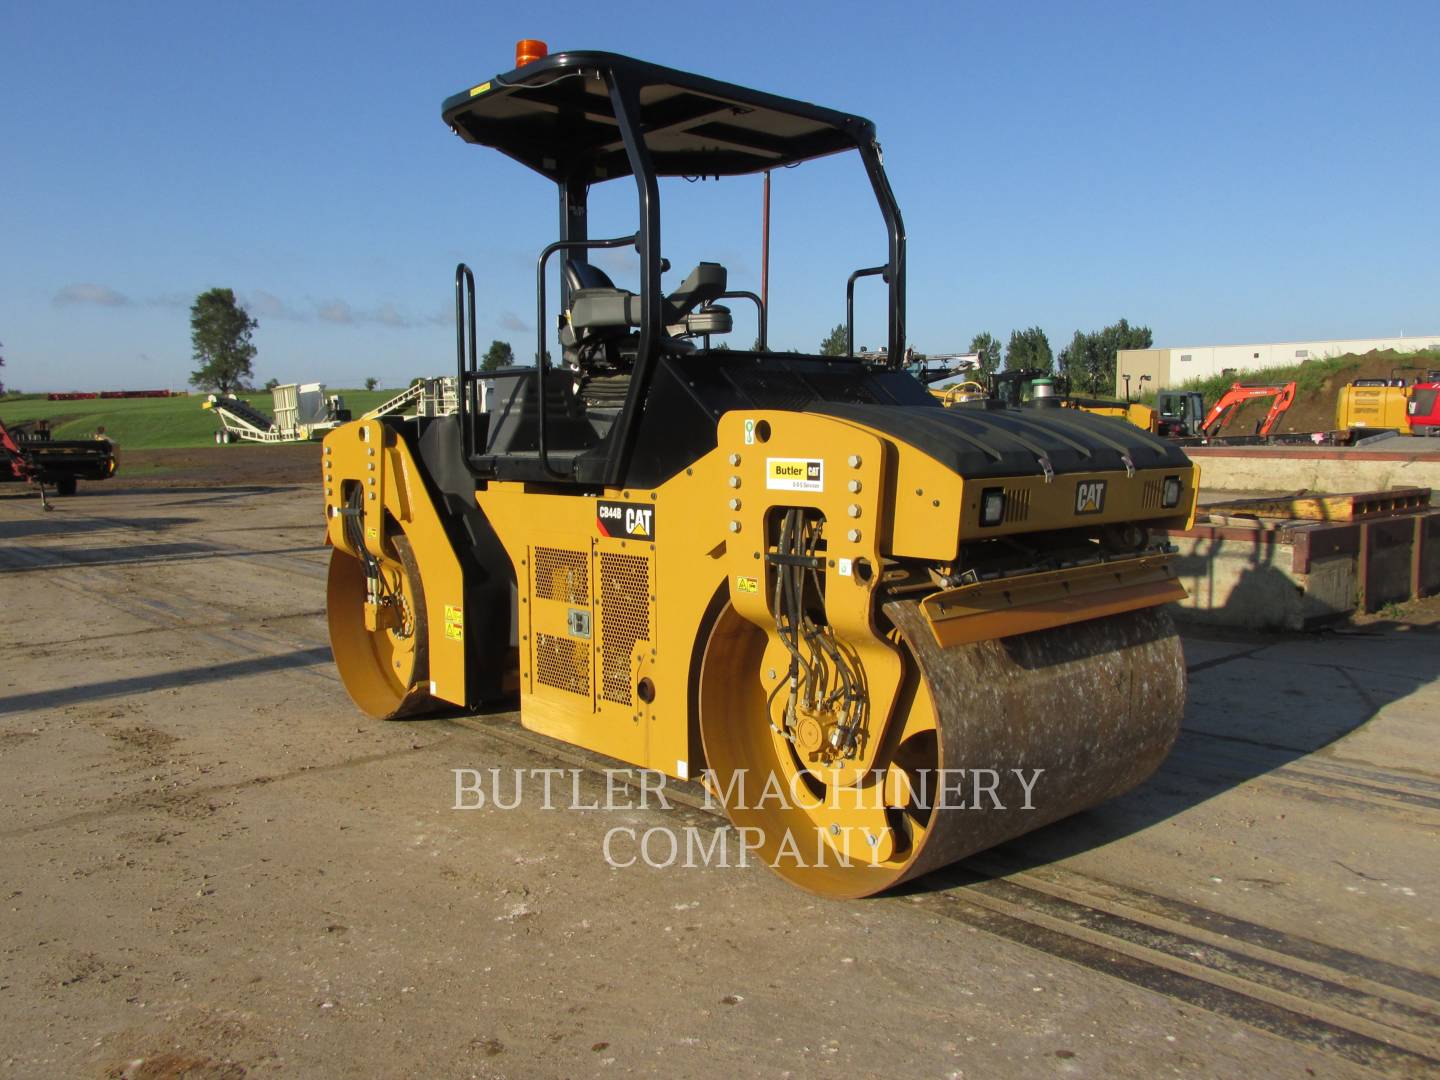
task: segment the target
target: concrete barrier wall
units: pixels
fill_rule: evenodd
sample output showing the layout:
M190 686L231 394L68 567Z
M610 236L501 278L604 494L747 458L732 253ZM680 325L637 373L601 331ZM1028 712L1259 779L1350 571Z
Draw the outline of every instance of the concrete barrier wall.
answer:
M1382 491L1397 487L1427 487L1440 492L1440 453L1433 450L1405 453L1353 450L1260 447L1246 448L1186 447L1186 452L1201 468L1201 485L1207 489L1230 491Z
M1179 616L1197 621L1259 629L1309 630L1347 617L1355 611L1374 612L1389 603L1440 593L1440 509L1353 522L1260 521L1255 528L1203 525L1165 535L1179 549L1176 570L1189 596L1177 604Z

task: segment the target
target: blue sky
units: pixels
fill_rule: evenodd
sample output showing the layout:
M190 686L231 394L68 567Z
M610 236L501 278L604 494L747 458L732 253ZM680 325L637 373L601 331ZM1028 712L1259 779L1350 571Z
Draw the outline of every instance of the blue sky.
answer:
M876 121L910 236L910 337L925 352L962 350L976 331L1042 325L1055 345L1123 316L1152 326L1161 345L1440 332L1439 87L1435 66L1440 4L943 4L759 3L652 5L287 3L118 5L10 0L0 7L0 318L7 384L26 390L182 386L191 368L187 305L202 289L232 286L259 319L257 378L393 385L452 367L451 273L462 258L478 269L482 344L498 336L533 354L534 256L555 235L553 188L495 153L461 143L438 119L442 99L511 66L515 38L540 37L559 49L610 49L859 113ZM775 176L771 344L811 349L842 316L848 270L883 260L883 232L853 155L791 169ZM701 257L726 263L733 287L758 287L760 180L746 178L702 185L666 184L666 251L679 277ZM633 188L595 193L595 228L633 229ZM861 286L857 340L878 343L884 330L878 288ZM737 307L737 345L754 336Z

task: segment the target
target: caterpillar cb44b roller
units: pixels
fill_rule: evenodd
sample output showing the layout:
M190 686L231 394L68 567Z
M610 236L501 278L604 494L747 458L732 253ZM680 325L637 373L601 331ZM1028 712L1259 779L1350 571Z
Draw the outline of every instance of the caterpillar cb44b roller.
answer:
M337 667L354 702L377 719L516 698L526 728L676 778L703 779L722 801L751 854L803 887L832 896L866 896L1120 794L1152 774L1174 742L1185 698L1183 654L1163 604L1182 597L1168 546L1150 540L1151 527L1185 527L1194 512L1197 472L1180 450L1118 419L977 400L946 409L913 376L848 359L768 352L763 309L756 350L719 348L733 321L726 299L760 306L757 295L729 290L724 266L703 261L677 284L663 283L661 181L670 177L728 179L844 153L863 169L889 239L885 264L865 269L888 286L888 356L905 356L905 234L871 123L857 116L610 54L571 51L536 59L446 100L442 117L463 140L500 151L556 184L559 237L537 250L537 365L479 371L474 346L477 279L463 264L455 273L461 407L455 415L347 422L324 438L323 471L330 545L329 624ZM635 230L604 239L590 236L586 196L606 182L634 192ZM638 253L638 289L618 288L590 257L608 247ZM547 271L561 283L547 301Z

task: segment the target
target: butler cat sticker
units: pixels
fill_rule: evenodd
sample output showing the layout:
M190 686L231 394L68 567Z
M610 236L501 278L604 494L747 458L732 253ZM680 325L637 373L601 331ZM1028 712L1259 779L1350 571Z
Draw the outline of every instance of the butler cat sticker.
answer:
M824 460L809 459L766 458L766 488L773 490L823 492L824 488L823 478Z
M1077 482L1075 508L1075 514L1090 514L1103 512L1107 481L1100 480Z

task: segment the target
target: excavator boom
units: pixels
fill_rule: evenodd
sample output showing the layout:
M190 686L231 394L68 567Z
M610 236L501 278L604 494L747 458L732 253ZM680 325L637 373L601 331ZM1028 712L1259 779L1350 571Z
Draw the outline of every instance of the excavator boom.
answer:
M1213 437L1224 427L1233 411L1246 401L1271 397L1275 399L1264 421L1259 426L1255 433L1265 437L1270 434L1280 417L1293 403L1296 393L1296 383L1292 381L1282 385L1265 385L1234 383L1216 402L1207 414L1202 425L1202 433L1208 437Z

